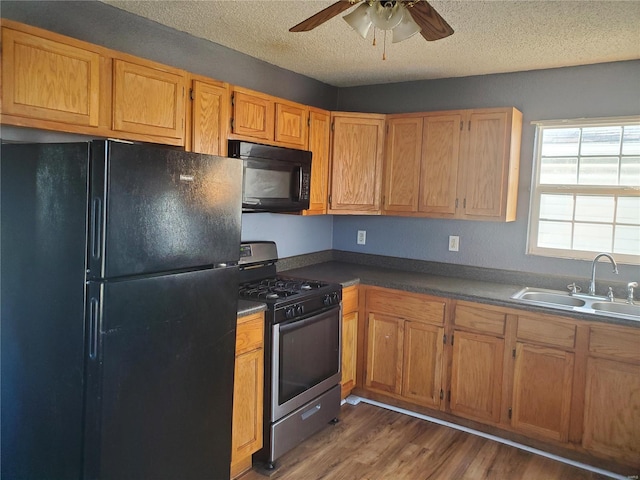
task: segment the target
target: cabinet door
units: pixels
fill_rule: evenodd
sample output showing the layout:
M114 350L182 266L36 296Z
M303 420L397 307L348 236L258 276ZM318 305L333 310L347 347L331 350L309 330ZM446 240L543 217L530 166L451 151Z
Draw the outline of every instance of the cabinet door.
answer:
M196 80L194 80L192 88L192 151L200 153L223 156L227 156L227 127L229 115L229 91L228 86L215 85Z
M462 216L499 218L505 215L510 161L510 129L512 117L509 110L500 111L484 112L480 111L471 113L467 140L465 168L462 177L464 197L462 201Z
M306 148L308 135L308 107L303 105L275 102L275 129L274 138L276 142L292 145L296 148Z
M262 427L263 417L263 360L264 354L261 348L236 356L234 388L233 415L232 455L231 462L233 471L233 465L258 450L262 447L263 431Z
M346 398L355 386L356 376L357 348L358 316L358 312L353 312L343 315L342 321L342 362L341 366L342 374L341 386L342 398Z
M401 118L389 119L387 125L385 167L385 191L383 205L385 212L416 212L418 205L420 159L422 144L422 118Z
M426 406L438 408L440 404L444 329L419 322L407 321L404 326L404 361L402 395L415 403Z
M403 346L403 320L378 314L369 313L367 328L368 335L367 348L367 365L365 377L365 385L369 388L395 394L401 394Z
M587 375L584 418L584 430L582 444L586 449L615 458L621 458L640 468L640 365L597 358L589 358L587 364Z
M308 147L312 154L312 163L310 197L310 208L302 212L306 215L326 214L327 206L329 163L330 133L330 114L329 112L311 108L309 114L310 122Z
M74 125L96 127L99 123L100 55L93 51L3 27L2 34L2 114L66 123Z
M566 442L568 438L574 362L574 354L561 350L531 345L518 342L516 346L512 416L512 426L525 433L554 439L559 441Z
M114 59L114 69L113 130L132 133L151 137L161 137L164 143L179 145L184 145L184 131L186 80L185 75L174 69L164 69L152 64L139 64L119 59Z
M259 94L234 87L233 98L233 110L232 133L243 136L253 137L257 139L270 140L274 140L274 101L271 97Z
M451 387L451 410L456 414L466 417L483 421L498 422L500 417L504 340L496 337L474 334L456 330L454 335Z
M452 113L425 117L423 121L423 140L420 175L421 185L419 199L419 212L437 214L437 216L453 216L456 211L456 193L460 152L460 139L462 119L462 113Z
M350 116L332 115L334 130L333 134L330 205L330 212L335 214L346 213L380 214L380 208L382 163L384 140L384 117L380 115L370 115Z

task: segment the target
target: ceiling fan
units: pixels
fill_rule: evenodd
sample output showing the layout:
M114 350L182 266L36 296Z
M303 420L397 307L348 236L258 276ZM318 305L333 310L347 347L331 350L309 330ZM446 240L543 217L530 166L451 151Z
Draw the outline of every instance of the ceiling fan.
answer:
M303 32L312 30L339 14L360 3L358 8L343 18L365 39L370 26L385 30L392 30L394 43L404 40L419 32L425 40L432 41L444 38L454 33L450 25L424 0L342 0L333 4L289 29L290 32Z

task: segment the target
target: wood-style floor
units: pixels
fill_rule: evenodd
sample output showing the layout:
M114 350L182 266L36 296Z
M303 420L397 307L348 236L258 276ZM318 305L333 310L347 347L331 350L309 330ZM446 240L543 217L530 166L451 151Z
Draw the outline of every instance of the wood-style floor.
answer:
M280 458L277 463L278 469L270 475L270 480L456 480L597 480L603 480L607 477L470 434L365 403L361 403L355 406L347 404L342 406L340 421L336 426L329 426ZM253 470L242 476L239 480L268 480L265 475Z

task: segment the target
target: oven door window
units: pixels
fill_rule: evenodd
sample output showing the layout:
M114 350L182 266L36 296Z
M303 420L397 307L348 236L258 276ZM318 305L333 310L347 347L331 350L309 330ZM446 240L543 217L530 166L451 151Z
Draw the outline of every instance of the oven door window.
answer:
M340 316L334 309L316 316L286 324L280 324L280 355L279 362L278 403L282 404L309 389L339 372L340 364Z

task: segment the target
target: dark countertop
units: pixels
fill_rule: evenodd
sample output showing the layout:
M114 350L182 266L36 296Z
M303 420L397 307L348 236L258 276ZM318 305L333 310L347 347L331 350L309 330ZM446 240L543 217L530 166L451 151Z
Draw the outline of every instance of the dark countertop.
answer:
M412 272L396 269L334 261L330 261L280 272L280 274L342 284L345 287L360 283L370 285L463 300L562 316L606 323L632 326L640 328L640 322L628 319L612 317L525 304L509 298L527 285L512 285L416 272Z
M246 316L255 313L261 312L266 310L266 304L261 302L257 302L240 299L238 302L237 316L240 317Z

